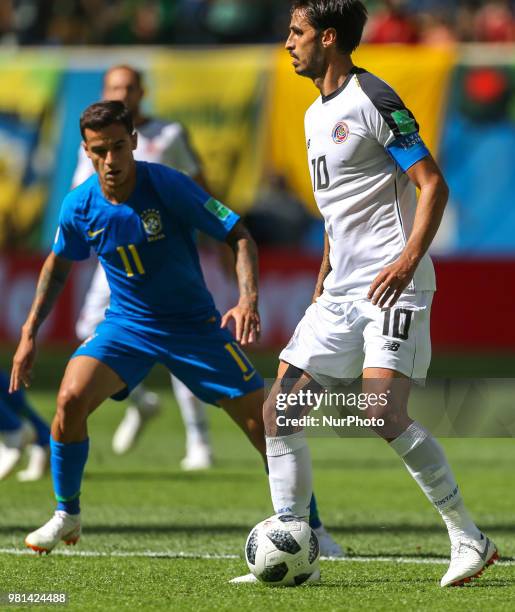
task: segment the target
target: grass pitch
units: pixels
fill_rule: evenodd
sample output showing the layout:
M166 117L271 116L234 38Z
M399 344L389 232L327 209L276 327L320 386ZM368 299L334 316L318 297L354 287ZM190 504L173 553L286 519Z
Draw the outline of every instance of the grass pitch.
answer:
M272 513L267 483L259 457L225 415L213 407L210 412L216 466L209 471L187 475L178 468L184 445L182 424L170 392L163 392L163 414L150 423L137 448L129 456L115 457L110 448L111 435L123 412L123 407L111 401L100 408L90 419L91 452L83 487L83 537L76 547L59 546L48 558L24 553L23 536L49 518L53 510L50 477L38 483L19 483L12 477L0 484L0 592L68 592L70 610L144 609L149 610L387 610L512 610L515 597L515 563L513 466L515 462L515 443L508 439L448 439L443 441L466 500L480 526L495 540L505 561L488 570L480 580L464 588L443 590L437 585L446 568L450 546L443 525L395 455L381 441L373 439L311 439L316 489L323 520L336 538L350 553L349 561L322 562L323 583L292 589L273 589L260 585L230 585L227 580L246 571L242 548L250 527ZM50 392L31 393L32 402L49 416L53 410L54 395Z

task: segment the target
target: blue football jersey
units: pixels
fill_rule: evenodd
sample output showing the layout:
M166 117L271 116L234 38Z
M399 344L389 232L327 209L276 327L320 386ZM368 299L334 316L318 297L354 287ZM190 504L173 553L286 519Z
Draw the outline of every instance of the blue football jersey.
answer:
M58 255L71 260L82 260L88 258L92 248L105 271L111 292L111 301L107 316L121 316L136 323L154 325L202 320L213 316L216 312L213 300L205 284L195 242L195 232L199 230L222 242L239 219L238 215L210 196L186 175L162 165L136 161L137 176L135 189L127 201L120 204L113 204L104 197L96 174L67 195L63 203L53 251Z

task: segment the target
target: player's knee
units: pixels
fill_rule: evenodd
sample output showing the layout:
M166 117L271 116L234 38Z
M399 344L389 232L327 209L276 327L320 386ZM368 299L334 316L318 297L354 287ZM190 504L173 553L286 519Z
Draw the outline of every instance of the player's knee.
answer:
M373 422L372 428L378 436L389 442L395 439L405 431L412 421L409 417L406 410L395 405L390 404L386 406L370 406L365 412L364 416Z
M57 407L56 416L61 430L64 431L69 427L81 422L87 418L87 404L82 394L77 393L72 387L62 387L59 392L57 399Z
M374 402L370 401L365 411L366 417L372 419L371 418L388 420L393 423L404 422L407 416L407 406L402 403L398 403L394 401L376 401L374 396Z

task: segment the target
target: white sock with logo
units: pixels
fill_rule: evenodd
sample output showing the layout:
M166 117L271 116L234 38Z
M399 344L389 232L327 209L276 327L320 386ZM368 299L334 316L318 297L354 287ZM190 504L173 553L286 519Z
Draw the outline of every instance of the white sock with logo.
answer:
M408 470L424 493L440 513L447 527L451 543L457 542L464 537L476 540L480 539L481 533L472 520L463 502L460 491L442 448L433 436L420 424L413 422L400 436L389 444L403 460Z
M270 489L275 512L290 512L297 516L308 519L310 511L310 504L312 493L312 469L310 453L304 432L299 432L288 436L268 437L266 439Z

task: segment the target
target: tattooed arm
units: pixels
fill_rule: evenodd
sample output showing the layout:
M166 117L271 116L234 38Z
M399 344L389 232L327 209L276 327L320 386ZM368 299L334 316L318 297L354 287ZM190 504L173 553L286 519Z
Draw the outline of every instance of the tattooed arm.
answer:
M36 335L41 325L52 309L61 291L64 286L73 262L58 256L52 252L45 261L40 273L35 296L29 315L22 328L20 341L13 360L13 365L11 373L10 389L11 393L19 390L22 384L27 387L30 385L31 373L36 353Z
M321 296L323 292L323 285L326 278L332 270L329 257L330 252L330 248L327 233L324 233L324 251L323 258L320 269L313 297L312 302L315 302L317 298Z
M235 266L239 289L240 297L238 305L227 312L222 319L222 327L226 327L230 319L234 319L236 328L236 339L243 345L257 341L260 334L260 319L258 311L258 256L256 244L241 221L239 221L228 235L226 241L233 250L235 257Z

